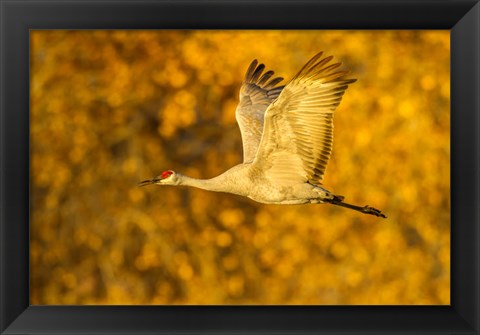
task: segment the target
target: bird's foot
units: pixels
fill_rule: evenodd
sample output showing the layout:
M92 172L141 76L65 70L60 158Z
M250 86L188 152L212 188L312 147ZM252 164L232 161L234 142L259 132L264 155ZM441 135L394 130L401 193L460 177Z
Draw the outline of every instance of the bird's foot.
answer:
M368 206L364 206L362 211L364 212L362 213L374 215L379 217L386 218L386 215L384 214L379 210L375 208L371 207L367 205Z

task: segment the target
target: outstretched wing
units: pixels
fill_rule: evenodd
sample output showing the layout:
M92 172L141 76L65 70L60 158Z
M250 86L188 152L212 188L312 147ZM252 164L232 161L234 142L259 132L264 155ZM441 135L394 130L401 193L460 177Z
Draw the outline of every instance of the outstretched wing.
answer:
M322 52L312 58L285 87L277 99L268 108L265 113L264 129L261 141L252 167L263 172L267 178L278 184L286 185L304 182L320 185L332 150L333 130L333 114L349 84L357 80L343 78L349 72L336 70L342 63L329 64L333 57L322 57Z
M264 64L257 65L257 60L253 60L246 73L239 95L240 101L236 111L236 119L240 129L242 137L244 157L243 163L252 162L254 158L261 139L263 129L264 113L267 108L279 95L284 86L275 86L284 79L280 77L271 78L275 72L271 71L263 72L265 68Z

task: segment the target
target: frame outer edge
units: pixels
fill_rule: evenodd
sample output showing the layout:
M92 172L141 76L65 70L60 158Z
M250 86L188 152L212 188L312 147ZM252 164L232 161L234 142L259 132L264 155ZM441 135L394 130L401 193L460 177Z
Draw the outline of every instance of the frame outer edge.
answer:
M4 129L5 122L4 117L5 110L4 103L4 71L5 47L4 48L5 32L4 7L5 3L1 0L0 5L0 332L4 331L6 327L6 318L5 283L6 273L4 267L6 261L5 250L5 231L4 227L5 223L4 209L4 173L5 151L6 141L4 138L5 134Z
M458 118L451 117L451 160L457 162L456 166L452 165L451 174L451 198L452 203L451 222L462 223L459 227L451 229L451 305L456 311L472 328L473 334L479 334L480 328L480 249L479 245L480 237L480 206L478 205L480 193L480 134L479 130L480 118L480 3L478 2L451 30L452 41L451 46L451 111L456 111L463 114L464 123L458 122ZM458 273L464 273L463 277L459 278ZM458 247L464 245L463 249Z
M480 132L478 131L480 126L480 2L478 2L472 10L471 10L475 16L475 29L474 34L475 42L474 69L475 73L474 78L475 82L474 89L475 102L474 106L476 130L473 155L475 160L474 172L475 176L474 183L475 192L474 197L476 201L480 201ZM474 275L473 309L474 313L472 323L472 325L476 334L480 334L480 244L480 204L477 202L474 214L474 229L473 227L474 234L475 248L473 257Z
M6 310L7 296L7 286L4 280L8 274L5 267L5 261L7 260L6 235L6 200L5 184L6 180L5 163L7 143L5 120L6 122L6 105L5 101L7 89L5 85L6 73L5 62L6 52L5 48L7 36L6 27L6 2L0 0L0 24L1 28L0 37L0 143L0 239L0 307L0 333L2 333L8 325L6 323L14 320L7 320L8 315ZM480 230L479 225L480 209L478 205L475 206L474 201L479 201L480 187L480 179L478 150L480 147L480 134L476 132L473 137L471 147L469 145L469 155L477 153L477 157L473 157L468 161L473 163L473 174L474 180L470 180L474 193L474 199L470 199L469 204L474 206L473 210L469 212L474 214L473 238L479 242L479 234ZM474 8L467 15L471 14L475 21L476 46L475 53L475 68L471 70L473 74L475 82L475 87L470 88L475 97L474 114L471 120L476 123L471 125L477 130L479 126L479 85L480 81L479 76L480 72L479 63L480 50L478 37L480 33L480 6L478 1ZM478 334L479 329L479 320L478 318L480 302L480 293L478 284L480 260L479 254L480 250L479 245L475 244L470 264L476 266L473 276L476 281L473 288L474 312L473 319L463 314L462 315L475 328L475 334ZM29 1L18 1L24 4Z
M0 54L0 84L0 181L0 262L0 329L1 335L29 306L29 204L29 144L29 108L29 83L19 79L28 77L29 58L28 49L29 44L27 22L14 11L18 8L18 4L9 0L0 0L1 19L0 28L1 47ZM28 5L27 1L22 3L21 10ZM24 175L27 179L19 179ZM22 39L17 36L26 37Z
M473 153L475 161L474 172L475 176L474 183L475 192L474 199L479 202L480 192L480 133L478 130L480 126L480 4L478 1L474 8L471 10L475 16L475 29L474 33L475 43L475 53L474 58L475 62L474 67L475 74L474 77L475 83L474 88L475 102L474 106L476 130L477 130L474 143L474 153ZM474 263L474 280L475 282L473 296L473 309L474 313L472 323L475 334L480 334L480 245L480 204L477 202L474 215L474 238L476 242L473 259Z

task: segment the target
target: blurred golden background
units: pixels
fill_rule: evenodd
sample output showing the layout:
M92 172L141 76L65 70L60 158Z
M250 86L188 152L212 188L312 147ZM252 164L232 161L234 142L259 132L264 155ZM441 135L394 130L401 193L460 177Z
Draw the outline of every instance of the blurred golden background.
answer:
M450 242L449 31L31 31L31 304L450 304ZM235 119L238 91L247 67L254 57L288 81L316 52L324 50L343 63L359 81L350 85L336 113L333 155L327 168L324 187L346 197L346 202L377 207L387 214L387 220L328 205L263 205L238 196L179 187L136 187L138 182L170 169L195 177L211 178L242 161L242 141Z

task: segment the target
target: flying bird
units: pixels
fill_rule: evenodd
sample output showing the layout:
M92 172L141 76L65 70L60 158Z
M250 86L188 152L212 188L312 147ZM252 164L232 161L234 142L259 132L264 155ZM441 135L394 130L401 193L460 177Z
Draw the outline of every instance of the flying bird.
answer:
M157 177L139 182L140 187L151 184L162 185L185 185L211 191L231 193L247 197L260 203L271 204L321 204L326 203L344 207L363 213L385 218L386 216L378 209L368 206L357 206L344 202L344 197L334 194L322 186L324 174L332 149L334 112L339 104L349 84L355 83L356 79L345 79L349 71L339 70L341 63L331 63L333 56L324 57L322 51L310 59L285 86L277 86L284 78L274 76L274 71L265 71L265 65L253 60L246 73L239 95L239 103L236 110L236 119L240 129L243 143L243 163L236 165L220 175L210 179L198 179L189 177L171 170L164 171Z

